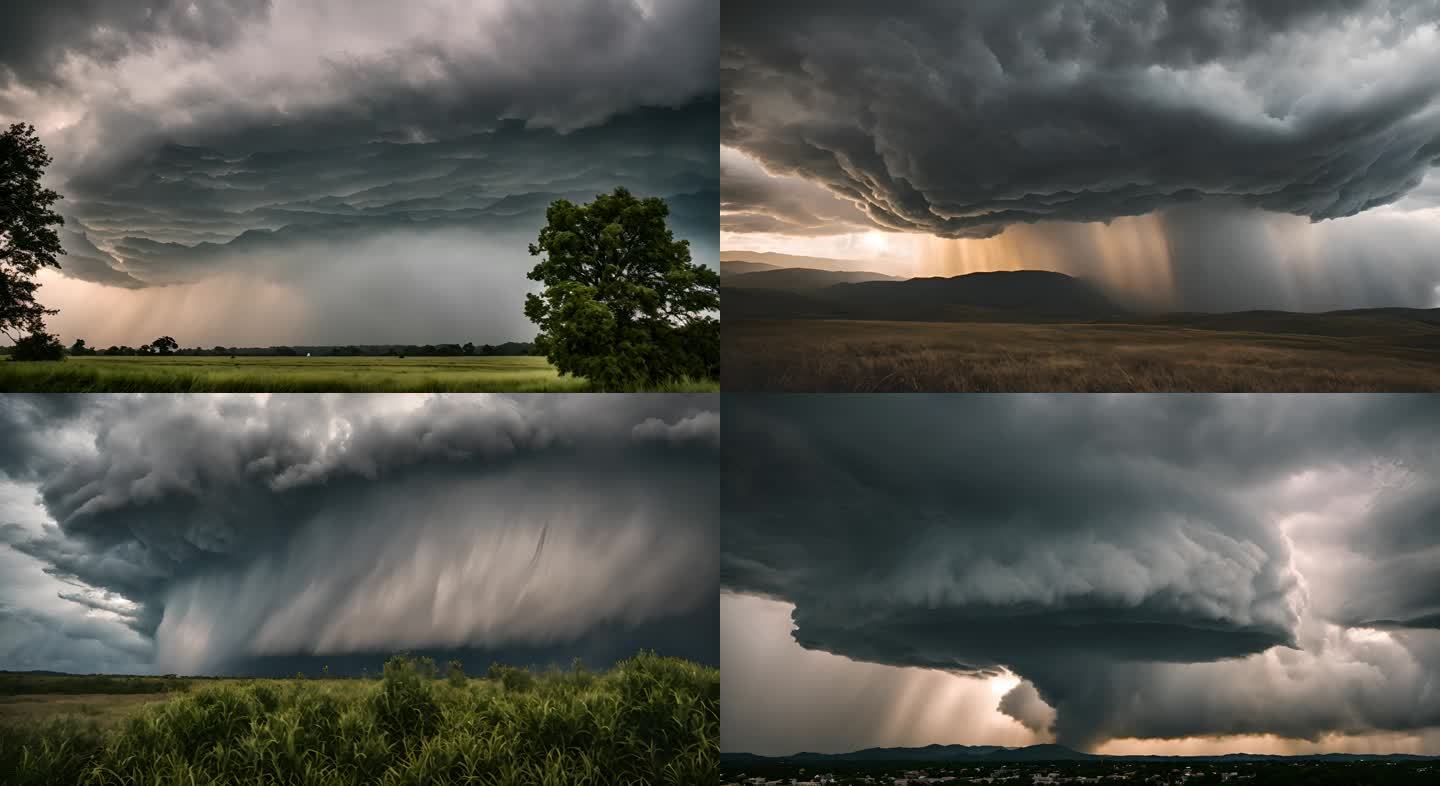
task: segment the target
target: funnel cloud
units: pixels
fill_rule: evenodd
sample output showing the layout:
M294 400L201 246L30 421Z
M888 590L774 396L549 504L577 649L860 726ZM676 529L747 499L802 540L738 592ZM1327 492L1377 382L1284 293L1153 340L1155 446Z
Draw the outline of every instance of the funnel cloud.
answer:
M866 734L806 735L804 725L773 729L762 698L728 704L725 749L785 753L897 744L886 718L918 682L943 674L963 683L998 685L1004 695L947 707L995 726L995 740L964 738L964 727L937 722L909 732L905 743L989 743L1021 733L1092 751L1115 741L1269 737L1291 746L1340 737L1359 741L1387 735L1440 741L1435 686L1440 683L1440 633L1434 528L1440 402L1431 396L1129 395L1109 396L744 396L726 400L722 590L727 593L726 633L787 608L794 647L855 660L852 675L888 666L901 686L857 700L850 714L877 718ZM727 667L727 685L782 678ZM774 642L776 670L801 655ZM770 733L802 747L775 751Z

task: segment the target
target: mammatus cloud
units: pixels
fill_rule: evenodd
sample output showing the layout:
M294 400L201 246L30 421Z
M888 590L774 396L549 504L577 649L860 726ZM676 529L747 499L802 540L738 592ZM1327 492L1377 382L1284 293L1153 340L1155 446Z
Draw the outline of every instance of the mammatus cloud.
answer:
M1440 406L1432 397L1239 396L755 397L727 400L722 587L791 602L798 644L864 661L992 678L1010 672L1022 679L998 707L1034 730L1048 729L1068 745L1091 746L1112 738L1267 733L1299 738L1440 727L1431 696L1440 659L1440 624L1434 603L1436 539L1424 524L1440 498L1435 483Z
M713 601L716 586L718 418L713 397L551 396L161 397L96 397L58 408L45 398L12 397L2 405L10 432L32 435L34 450L2 465L15 488L39 497L33 509L16 500L5 512L30 510L29 522L8 524L1 534L15 560L71 586L47 612L65 619L99 612L102 623L130 629L128 654L155 669L201 673L222 671L249 657L306 654L328 655L418 648L561 649L597 632L634 630L661 620L688 618ZM12 626L39 614L8 596L44 597L37 581L4 589Z
M1344 217L1397 201L1418 186L1440 157L1440 61L1436 46L1440 5L1430 0L1390 3L1349 0L1305 4L1262 0L1174 2L917 3L900 15L869 3L786 3L782 8L739 0L727 3L721 30L722 143L752 157L774 173L801 176L858 205L876 225L955 238L993 236L1011 224L1041 221L1104 221L1203 199L1222 199L1259 209L1321 219Z

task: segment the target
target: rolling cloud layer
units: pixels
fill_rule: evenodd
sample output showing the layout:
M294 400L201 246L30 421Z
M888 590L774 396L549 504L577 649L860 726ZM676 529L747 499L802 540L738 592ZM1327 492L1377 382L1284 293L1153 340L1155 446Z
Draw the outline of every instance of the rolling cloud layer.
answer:
M0 13L0 52L0 120L34 122L56 160L49 173L67 219L62 275L98 286L83 289L95 306L147 302L181 320L187 297L216 298L203 284L219 280L261 309L266 285L293 294L287 310L303 314L286 341L451 341L474 332L501 340L529 338L518 304L529 287L527 245L543 223L545 206L558 197L586 201L619 185L671 202L673 226L704 261L716 255L716 6L695 0L654 4L632 0L463 3L440 0L402 6L384 2L199 0L124 10L99 2L10 3ZM66 298L62 328L119 334L140 328L103 322ZM434 301L430 281L472 293L467 304ZM349 339L326 334L330 322L342 322ZM369 318L355 318L356 303L371 305ZM431 318L409 322L428 300ZM387 323L376 319L376 309L400 315ZM165 287L163 295L136 292Z
M129 660L129 668L196 673L224 672L270 656L339 656L415 649L525 653L564 660L600 641L610 653L675 643L657 627L681 627L695 634L680 653L712 661L716 599L718 414L712 396L241 397L199 396L7 397L0 410L17 440L0 459L5 479L4 557L25 568L3 587L3 624L21 635L7 665L39 668L56 639L105 652L92 669Z
M1016 4L986 1L971 3L920 2L901 15L868 3L728 3L721 28L722 142L756 158L775 173L802 175L855 202L880 226L952 237L991 237L1011 223L1046 220L1101 221L1204 198L1230 198L1252 207L1321 219L1342 217L1397 200L1416 187L1440 157L1440 89L1434 43L1440 6L1431 0L1396 3L1344 0L1321 3L1233 0Z
M1440 403L1428 396L1131 396L869 397L735 397L726 402L722 587L793 604L794 638L801 646L871 663L939 670L992 679L1013 673L1022 679L998 709L1069 744L1089 747L1111 739L1260 733L1307 739L1333 734L1426 730L1440 725L1434 693L1440 662L1439 543L1429 523L1440 500L1435 483Z
M918 268L921 275L954 275L994 269L1047 269L1088 278L1127 306L1153 310L1216 311L1279 309L1314 311L1392 306L1430 308L1440 305L1440 265L1429 251L1440 239L1435 168L1440 159L1440 5L1433 0L1296 2L1257 0L908 3L902 13L864 2L791 2L778 7L739 0L727 2L721 28L721 225L727 249L831 255L814 249L850 236L868 259L900 255L904 263L870 262L871 269ZM887 232L929 241L882 240Z

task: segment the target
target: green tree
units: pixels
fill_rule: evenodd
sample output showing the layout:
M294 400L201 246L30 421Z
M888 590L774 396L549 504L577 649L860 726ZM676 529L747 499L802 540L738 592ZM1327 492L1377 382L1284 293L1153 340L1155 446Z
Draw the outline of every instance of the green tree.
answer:
M173 337L163 336L156 339L147 347L150 352L160 355L170 355L180 348L177 341Z
M56 227L63 224L63 219L51 206L62 197L55 191L42 187L40 182L45 169L52 161L30 124L16 123L0 135L0 332L16 344L24 334L44 334L44 316L58 312L44 308L35 300L36 276L43 267L60 267L56 257L64 254ZM48 346L49 342L42 338L39 343Z
M65 351L63 346L58 337L41 329L25 334L16 341L11 354L11 359L19 361L54 361L63 360Z
M638 198L622 187L583 206L559 199L547 208L547 223L528 252L543 258L527 276L545 286L541 293L526 296L525 315L541 328L534 345L561 373L584 377L603 390L648 387L685 377L702 378L719 375L719 273L692 261L688 241L675 239L667 224L669 208L661 198Z
M77 338L70 348L70 354L78 356L89 354L93 354L93 350L91 350L87 347L86 342L83 338Z

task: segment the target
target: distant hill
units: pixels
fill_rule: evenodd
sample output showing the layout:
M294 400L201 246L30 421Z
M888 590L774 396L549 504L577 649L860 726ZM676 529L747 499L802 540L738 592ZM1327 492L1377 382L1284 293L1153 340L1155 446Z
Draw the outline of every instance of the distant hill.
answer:
M921 322L1082 322L1099 324L1140 325L1223 332L1303 335L1341 338L1384 337L1394 346L1440 351L1440 309L1374 308L1311 313L1262 310L1225 313L1136 313L1119 306L1085 280L1049 271L984 272L948 278L897 279L883 274L860 271L843 272L774 267L768 264L726 262L721 265L743 264L748 272L722 277L723 313L727 319L834 319Z
M805 268L775 268L742 273L722 274L724 287L797 291L819 289L839 284L862 283L877 281L901 281L896 277L869 271L836 271ZM727 263L732 264L748 264L744 263Z
M1313 313L1274 311L1249 311L1217 314L1183 313L1127 317L1123 321L1129 324L1161 325L1200 330L1291 334L1348 338L1370 336L1382 336L1390 338L1394 344L1424 348L1440 349L1440 309L1374 308Z
M783 268L771 264L738 260L727 260L722 258L720 262L720 270L722 277L729 277L758 272L779 270Z
M964 321L983 317L986 312L1078 319L1096 319L1124 314L1125 310L1108 299L1088 282L1060 273L1044 271L981 272L952 278L892 279L833 284L816 288L735 286L722 280L722 309L727 318L823 318L916 321ZM741 279L754 282L759 273L749 273ZM765 276L777 276L783 271L766 271Z
M924 763L1042 762L1053 761L1192 761L1196 762L1296 760L1321 761L1440 761L1440 756L1423 756L1408 754L1350 754L1342 753L1289 756L1239 753L1209 756L1118 756L1083 753L1057 744L1040 744L1025 747L1009 748L994 746L934 745L917 748L872 748L848 753L830 754L803 752L787 756L769 757L746 753L721 752L721 763L730 767L765 764L801 764Z
M834 258L794 255L775 252L762 252L722 250L719 254L723 272L728 263L739 262L764 265L770 268L799 268L818 269L839 272L853 272L882 269L893 266L882 261L872 260L838 259Z

